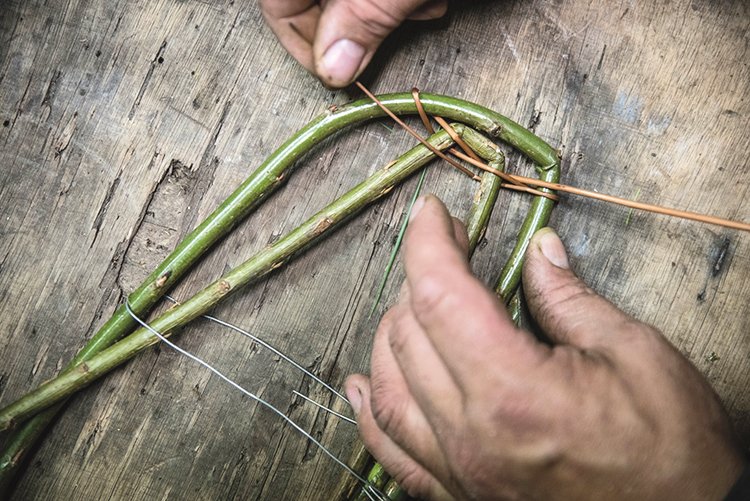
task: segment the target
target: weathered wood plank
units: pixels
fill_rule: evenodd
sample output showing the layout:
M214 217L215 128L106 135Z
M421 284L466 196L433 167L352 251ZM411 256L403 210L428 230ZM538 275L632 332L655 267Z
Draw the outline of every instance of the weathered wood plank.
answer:
M331 103L349 101L347 93L325 91L284 53L265 26L254 2L72 0L67 2L8 1L0 16L0 209L0 405L10 401L54 375L120 302L182 237L288 136ZM750 69L747 42L750 14L743 0L606 3L581 0L474 3L419 31L412 25L388 41L365 81L378 92L418 88L460 96L496 109L529 126L562 151L565 182L606 192L747 221ZM170 350L156 348L144 354L74 399L16 489L18 500L67 497L323 499L343 472L276 418ZM564 196L552 220L571 250L574 266L593 287L637 317L657 325L707 376L724 401L745 443L750 440L750 321L745 310L749 295L750 254L746 235ZM254 331L338 386L349 372L366 370L368 345L377 320L367 315L404 206L413 188L413 181L286 268L231 299L215 314ZM306 164L173 293L181 299L303 220L305 216L413 144L404 134L383 122L345 133L309 154ZM257 346L201 320L178 337L180 345L200 354L286 410L345 459L357 434L348 425L291 401L291 390L308 391L321 401L329 396ZM494 280L528 202L517 194L503 194L485 243L475 255L474 270L488 283ZM428 175L427 188L444 198L457 214L465 214L473 186L451 170L438 165ZM386 294L392 299L398 286L399 269ZM514 156L511 169L529 169Z

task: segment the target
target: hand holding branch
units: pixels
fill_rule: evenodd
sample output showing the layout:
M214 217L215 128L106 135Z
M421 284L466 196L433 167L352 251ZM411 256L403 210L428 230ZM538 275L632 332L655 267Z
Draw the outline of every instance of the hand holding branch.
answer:
M370 377L351 375L345 390L353 405L363 441L379 461L411 494L432 499L722 499L742 469L743 459L719 399L698 371L655 329L633 319L587 287L571 272L563 244L551 229L540 230L529 245L523 274L525 292L533 316L552 342L546 345L513 325L500 301L471 273L467 258L465 230L434 196L418 200L405 242L406 280L398 303L384 317L375 336Z
M260 0L260 6L266 21L286 50L309 71L319 77L324 84L333 87L343 87L353 82L369 63L382 41L405 20L427 20L442 17L447 9L447 0L333 0L318 2L314 0Z

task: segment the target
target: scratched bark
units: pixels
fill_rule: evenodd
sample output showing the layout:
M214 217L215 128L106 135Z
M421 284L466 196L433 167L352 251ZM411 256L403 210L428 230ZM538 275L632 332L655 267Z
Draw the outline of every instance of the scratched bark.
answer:
M264 25L254 1L5 1L0 16L0 211L0 404L8 403L56 373L119 303L183 236L289 135L332 103L349 101L347 93L326 91L287 56ZM448 21L406 28L386 44L365 81L378 92L418 88L464 97L509 115L561 149L564 182L622 196L749 221L750 79L750 8L744 0L651 2L519 1L477 3L454 12ZM74 398L20 481L15 499L97 498L154 499L324 499L343 478L342 470L276 418L171 350L154 348ZM746 309L750 295L750 240L737 232L627 210L564 196L552 220L568 245L575 269L598 291L640 319L657 325L706 375L728 409L745 444L750 443L750 322ZM348 372L365 370L376 318L367 319L375 290L414 180L282 271L231 299L214 313L251 330L339 386ZM283 189L243 224L172 294L183 298L274 239L414 142L385 121L340 135L312 153ZM291 399L293 388L325 401L329 397L264 350L201 320L177 337L180 344L206 358L281 407L345 459L357 434L350 426ZM518 194L504 194L473 266L484 281L493 282L529 200ZM427 176L427 189L441 195L458 215L465 215L474 186L448 168L436 165ZM528 166L511 155L510 170L528 173ZM399 283L395 279L385 291L391 301Z

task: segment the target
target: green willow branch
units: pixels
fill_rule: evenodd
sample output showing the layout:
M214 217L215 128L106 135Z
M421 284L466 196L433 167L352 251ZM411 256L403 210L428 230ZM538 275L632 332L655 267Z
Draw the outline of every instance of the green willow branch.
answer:
M169 333L204 313L230 294L254 280L285 264L291 257L343 221L367 205L385 194L433 157L433 152L420 145L407 152L395 162L378 171L273 244L230 271L183 303L169 310L152 322L152 328L163 333ZM146 329L142 328L98 354L79 366L43 384L38 388L0 411L0 430L5 430L29 416L53 404L80 389L149 346L160 340ZM456 130L473 148L480 150L491 142L471 129L456 123ZM452 144L450 137L444 130L433 135L430 142L438 149L444 149Z
M489 222L490 217L501 188L502 180L497 176L488 172L484 172L478 189L472 201L472 205L470 213L466 223L467 232L469 239L469 252L472 256L477 245L484 236ZM489 161L488 165L500 171L504 171L505 167L505 155L498 149L497 156Z
M127 300L137 315L145 316L170 287L174 285L201 256L257 206L258 202L277 188L284 178L286 171L309 150L337 131L356 123L383 116L384 112L373 101L362 100L332 110L314 120L289 139L275 152L231 195L202 223L182 241L167 258ZM554 182L559 178L559 163L555 150L530 132L504 116L478 105L450 97L423 93L420 98L427 112L465 123L517 148L535 162L543 180ZM43 433L60 407L37 416L7 441L5 450L0 459L0 491L22 458ZM70 371L133 329L136 324L121 306L74 359L65 371ZM410 93L383 95L380 100L394 112L400 114L415 114L416 108ZM531 209L535 216L533 221L526 220L522 234L544 225L552 208L552 202L537 199ZM508 280L502 290L509 289L514 280ZM523 255L522 249L515 248L514 255ZM514 268L509 261L507 268L512 272Z
M394 479L390 479L383 489L383 493L389 500L394 501L403 501L409 499L408 495L400 486Z

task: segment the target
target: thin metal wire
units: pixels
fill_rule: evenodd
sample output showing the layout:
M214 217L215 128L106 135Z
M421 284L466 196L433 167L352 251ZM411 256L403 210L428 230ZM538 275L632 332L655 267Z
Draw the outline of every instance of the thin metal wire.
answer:
M351 406L348 400L331 386L327 383L276 348L254 335L235 325L215 317L208 315L201 315L201 317L230 329L242 335L247 337L263 346L282 358L298 369L305 375L311 378ZM358 425L355 420L328 407L293 389L294 394L315 405L321 409L351 424ZM176 304L179 302L167 294L165 297Z
M269 402L244 388L204 360L171 342L167 338L136 315L132 310L127 299L124 304L127 312L134 320L166 344L176 351L204 367L209 370L221 379L244 394L270 410L277 415L315 445L330 458L358 481L363 484L365 493L370 497L367 490L370 489L376 494L376 499L387 500L388 498L383 494L372 486L369 482L336 456L314 437L293 420Z
M265 341L245 330L237 326L225 321L209 315L201 315L202 317L232 330L254 341L269 350L289 363L306 375L331 392L350 406L351 405L347 398L313 373L292 359L282 352ZM176 304L180 302L168 295L164 297Z
M333 415L338 417L343 420L356 426L358 422L344 415L339 413L328 407L293 389L292 393L311 403L321 409Z
M292 365L303 373L328 390L348 405L351 405L347 398L313 373L286 355L282 352L263 340L239 327L212 316L206 315L202 315L208 320L228 328L256 342L274 353Z

